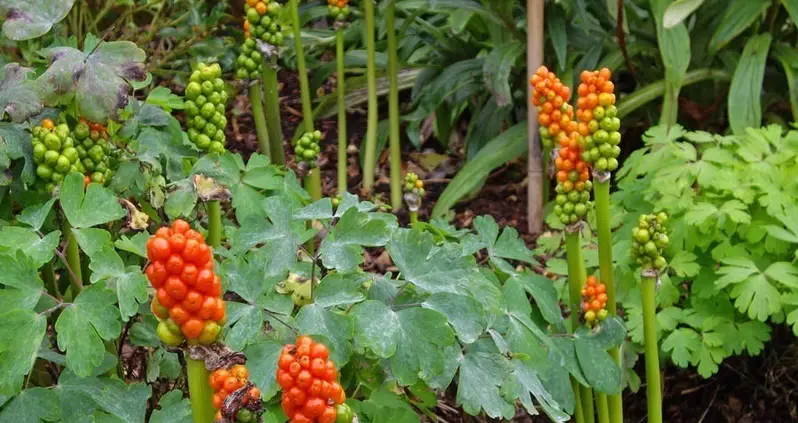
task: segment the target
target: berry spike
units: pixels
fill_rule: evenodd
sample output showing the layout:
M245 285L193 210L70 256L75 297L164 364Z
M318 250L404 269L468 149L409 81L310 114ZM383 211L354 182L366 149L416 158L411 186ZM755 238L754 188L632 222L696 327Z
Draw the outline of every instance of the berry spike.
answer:
M586 283L582 290L582 306L583 316L585 323L588 327L593 327L599 324L607 318L608 312L606 308L607 300L606 288L605 284L599 282L595 276L590 276L586 278Z
M581 82L577 90L579 96L577 106L578 131L583 141L584 159L591 163L598 172L611 172L618 168L618 157L620 153L620 120L617 116L616 99L614 92L614 84L611 80L611 73L608 68L603 68L599 71L583 71L581 75Z
M543 144L548 148L558 147L557 156L555 160L557 186L556 191L557 195L554 212L564 224L573 224L583 220L592 205L589 200L592 183L590 179L589 164L583 159L582 142L574 116L573 108L567 101L570 97L570 89L559 80L554 73L542 66L529 80L533 88L532 102L538 109L538 120L541 126L540 133ZM558 142L555 147L554 139Z
M213 407L217 410L215 422L229 422L248 423L260 421L258 416L263 412L260 389L255 386L248 378L249 374L245 365L239 364L228 368L221 368L214 371L208 376L208 383L214 392L212 399Z
M157 330L160 339L167 345L175 347L179 346L187 339L189 344L198 344L209 345L216 341L226 320L226 306L221 297L222 291L220 278L214 273L214 264L211 250L200 233L190 228L189 224L182 220L175 220L171 227L161 227L147 242L147 256L150 261L144 273L157 293L152 301L151 308L159 322Z

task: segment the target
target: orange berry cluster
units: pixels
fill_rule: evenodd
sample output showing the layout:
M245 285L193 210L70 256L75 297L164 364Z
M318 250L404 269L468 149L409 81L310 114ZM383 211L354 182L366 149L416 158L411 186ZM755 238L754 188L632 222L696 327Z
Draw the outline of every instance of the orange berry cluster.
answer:
M586 281L586 286L581 290L582 298L582 307L586 324L591 327L596 325L605 320L608 314L606 307L607 297L605 284L599 283L595 276L589 276Z
M219 421L223 420L222 408L224 403L228 396L241 389L247 389L242 397L241 408L235 413L235 420L240 423L248 423L257 421L255 414L260 410L261 393L259 389L252 385L248 385L248 369L243 365L236 365L228 369L218 369L211 373L209 377L209 384L214 391L212 399L214 408L219 410L216 415L216 420Z
M611 79L611 73L609 69L603 68L599 71L583 71L581 75L581 82L578 88L577 117L579 121L578 130L582 138L583 158L592 164L599 171L613 171L618 168L619 144L621 140L620 127L620 120L617 116L616 99L614 92L615 87Z
M568 224L576 223L584 218L591 206L589 201L592 184L590 180L589 164L583 160L580 145L580 136L577 130L577 122L573 120L573 107L567 103L571 91L550 71L542 65L529 81L533 87L532 103L538 107L541 138L549 146L553 145L553 138L558 141L558 156L555 160L557 185L556 190L557 195L554 212L563 223Z
M529 80L533 88L532 103L537 107L541 138L545 147L550 148L554 147L554 139L564 135L568 136L576 130L576 123L573 118L574 114L573 108L568 102L570 95L570 88L561 82L554 73L542 66Z
M221 297L222 291L220 279L214 272L214 264L211 250L200 233L190 228L189 224L182 220L176 220L171 227L160 227L147 243L147 254L150 261L145 273L151 284L156 290L156 295L152 302L152 311L159 320L158 334L162 341L168 345L175 346L182 344L184 336L191 345L197 343L207 345L212 343L217 339L225 320L225 304Z
M324 344L315 342L308 336L298 336L295 345L286 345L283 349L278 361L277 381L283 390L281 406L284 412L292 423L334 423L338 415L336 405L342 405L346 399L345 391L337 380L339 375L335 365L329 358L329 350Z
M348 5L348 0L328 0L328 9L331 17L336 20L341 21L345 20L350 15L351 11Z

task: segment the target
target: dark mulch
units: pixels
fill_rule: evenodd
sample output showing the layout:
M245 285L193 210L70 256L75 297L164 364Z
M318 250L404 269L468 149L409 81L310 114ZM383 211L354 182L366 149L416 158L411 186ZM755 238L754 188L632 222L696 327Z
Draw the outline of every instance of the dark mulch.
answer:
M798 420L798 348L791 333L780 328L760 357L739 356L727 359L721 366L717 375L705 380L692 369L684 370L669 366L664 371L664 421L672 423L719 422L746 423L780 423ZM485 214L493 216L500 224L515 227L531 246L535 239L528 234L526 216L526 185L523 162L513 162L495 171L488 179L479 195L454 207L454 223L461 227L470 227L474 217ZM464 160L458 151L446 152L438 145L423 145L421 154L410 145L403 145L404 168L419 173L426 182L428 194L420 214L422 219L427 218L438 197ZM246 156L258 149L248 98L242 94L236 100L228 136L229 148ZM324 148L326 158L321 162L324 195L333 196L336 191L337 120L318 121L317 125L325 134ZM282 93L282 120L285 137L290 138L301 119L297 79L294 74L281 73L280 80L285 84ZM357 148L349 156L349 192L360 193L360 179L357 151L364 136L366 127L365 113L356 112L349 115L348 144ZM638 392L625 394L625 421L632 423L646 422L645 383ZM440 422L470 422L487 421L464 415L456 405L453 393L445 393L437 410ZM379 158L378 175L372 200L388 202L389 185L387 152ZM391 265L380 249L369 252L369 267L383 271ZM421 164L425 154L442 154L450 156L436 170L425 169ZM530 416L520 410L515 422L548 422L546 417ZM285 149L289 166L293 166L292 150L286 141ZM637 372L645 380L642 356L636 367ZM636 127L635 134L637 139L643 131ZM399 212L399 218L406 222L406 214Z

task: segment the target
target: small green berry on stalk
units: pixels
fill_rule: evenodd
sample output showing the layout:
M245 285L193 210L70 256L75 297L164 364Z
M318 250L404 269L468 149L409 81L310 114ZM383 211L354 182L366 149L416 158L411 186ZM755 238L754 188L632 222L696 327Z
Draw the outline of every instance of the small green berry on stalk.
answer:
M657 214L646 214L639 216L637 225L632 230L633 243L632 241L631 255L632 259L645 270L653 269L660 273L667 265L667 261L664 257L664 253L670 242L665 225L669 218L666 212L661 212Z
M297 141L294 147L295 151L296 161L299 163L303 163L310 169L317 167L317 163L320 152L320 143L322 134L317 129L316 131L304 133Z

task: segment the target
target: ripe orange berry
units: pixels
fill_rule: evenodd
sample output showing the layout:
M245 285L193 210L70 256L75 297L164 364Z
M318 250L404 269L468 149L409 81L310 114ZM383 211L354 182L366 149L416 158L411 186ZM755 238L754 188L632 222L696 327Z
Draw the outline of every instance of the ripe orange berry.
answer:
M320 398L310 398L305 402L302 410L303 414L310 418L316 418L320 416L324 413L326 406L326 402Z
M165 267L168 273L172 275L179 275L182 271L184 267L184 263L183 259L180 255L176 254L171 254L165 264Z
M181 252L185 246L186 240L183 234L177 233L171 236L168 241L172 252L177 253Z
M151 260L160 260L164 261L168 259L171 253L169 242L165 238L155 237L151 242L149 251L151 255Z
M176 233L183 234L188 230L190 229L190 225L182 219L178 219L173 222L172 227L172 233Z
M168 277L164 287L166 291L174 300L178 301L182 301L186 296L188 291L185 285L178 277L174 276Z
M163 306L167 308L173 307L177 303L168 293L165 288L161 288L156 291L156 297L159 303Z
M203 303L204 299L203 295L195 291L189 291L184 299L181 304L184 309L190 313L194 313L198 311L201 307Z
M201 334L204 327L204 323L200 320L195 318L192 318L185 322L181 327L183 333L186 338L191 339L197 339Z

